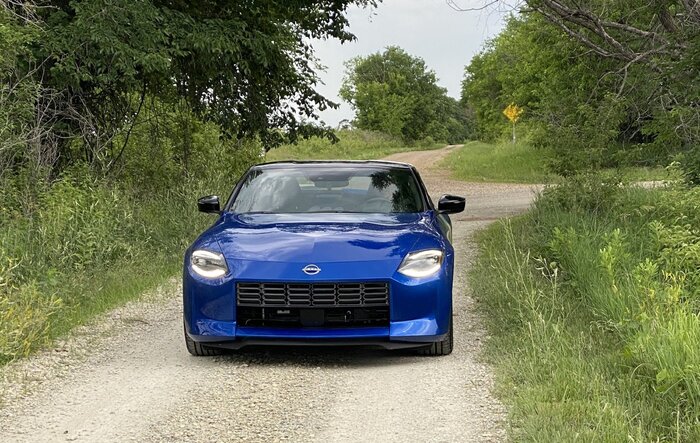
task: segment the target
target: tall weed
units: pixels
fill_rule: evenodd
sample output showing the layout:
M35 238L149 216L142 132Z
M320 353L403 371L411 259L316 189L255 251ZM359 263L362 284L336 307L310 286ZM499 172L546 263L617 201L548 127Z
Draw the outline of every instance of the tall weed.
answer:
M196 197L214 192L226 197L239 176L261 156L259 143L236 143L235 151L221 144L211 131L202 136L199 153L208 156L208 162L192 159L188 173L173 173L176 169L173 164L165 168L171 172L151 176L152 181L140 181L137 171L149 171L138 156L129 159L118 177L99 176L85 164L73 164L54 179L27 168L0 179L0 341L0 363L27 355L54 337L87 320L93 315L137 295L144 287L143 282L156 283L155 275L173 271L179 266L184 249L212 219L196 212ZM132 141L140 142L138 133Z
M511 225L495 227L481 239L481 257L472 278L480 301L491 321L495 337L491 348L494 364L501 367L503 379L515 389L503 395L513 404L516 427L513 431L517 440L545 441L697 441L700 436L700 311L698 292L700 268L700 192L674 182L665 188L647 190L623 184L615 178L591 175L571 179L543 193L530 213ZM542 293L533 304L533 287ZM552 269L557 269L553 286Z

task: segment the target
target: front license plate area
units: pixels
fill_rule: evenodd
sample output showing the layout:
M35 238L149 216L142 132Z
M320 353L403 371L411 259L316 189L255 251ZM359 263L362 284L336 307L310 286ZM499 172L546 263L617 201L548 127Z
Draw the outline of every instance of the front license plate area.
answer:
M299 319L302 326L309 327L316 327L324 325L325 321L325 313L323 309L299 309Z
M236 316L238 325L249 327L287 327L291 328L300 327L352 327L389 326L389 308L385 306L379 307L341 307L323 308L319 307L307 308L285 307L256 307L238 306Z

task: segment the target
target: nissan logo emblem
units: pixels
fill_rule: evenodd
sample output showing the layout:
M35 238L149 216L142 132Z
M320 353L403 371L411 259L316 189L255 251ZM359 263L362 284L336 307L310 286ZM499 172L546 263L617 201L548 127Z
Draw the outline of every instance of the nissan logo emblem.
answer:
M321 270L321 268L314 264L309 264L302 269L305 274L309 275L313 275L318 274Z

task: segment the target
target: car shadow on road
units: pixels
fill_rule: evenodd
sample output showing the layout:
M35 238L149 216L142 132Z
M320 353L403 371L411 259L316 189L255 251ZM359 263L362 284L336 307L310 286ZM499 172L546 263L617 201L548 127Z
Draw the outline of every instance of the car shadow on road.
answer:
M389 350L361 347L295 346L251 346L235 351L228 351L224 354L214 358L218 363L239 365L244 364L251 366L287 366L292 365L312 368L353 367L377 367L415 364L422 360L435 358L418 355L415 350Z

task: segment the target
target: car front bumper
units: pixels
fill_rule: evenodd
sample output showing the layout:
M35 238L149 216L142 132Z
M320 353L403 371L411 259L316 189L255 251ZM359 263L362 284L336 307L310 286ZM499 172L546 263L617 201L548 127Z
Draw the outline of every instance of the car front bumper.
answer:
M296 329L288 328L240 327L235 328L235 334L229 335L196 335L186 332L194 340L211 346L229 349L238 349L248 346L258 345L281 346L352 346L375 347L387 349L397 349L421 347L443 339L447 333L435 335L400 335L400 330L408 325L402 324L392 324L388 327L346 328L322 329L300 328ZM394 335L390 332L394 329Z
M453 260L450 254L439 272L431 277L420 279L411 278L396 273L389 279L381 279L380 275L363 272L362 278L351 279L343 278L342 267L338 266L338 273L332 281L384 281L389 283L389 325L354 327L285 327L247 326L236 324L236 282L244 280L229 277L213 280L204 279L193 273L186 265L184 272L183 294L185 327L187 334L195 341L212 346L236 349L250 345L305 345L318 346L331 345L340 346L344 345L371 346L389 349L420 347L443 339L449 331L452 309ZM333 267L326 265L323 271L329 275ZM283 280L267 280L272 283ZM254 276L259 281L261 276Z

